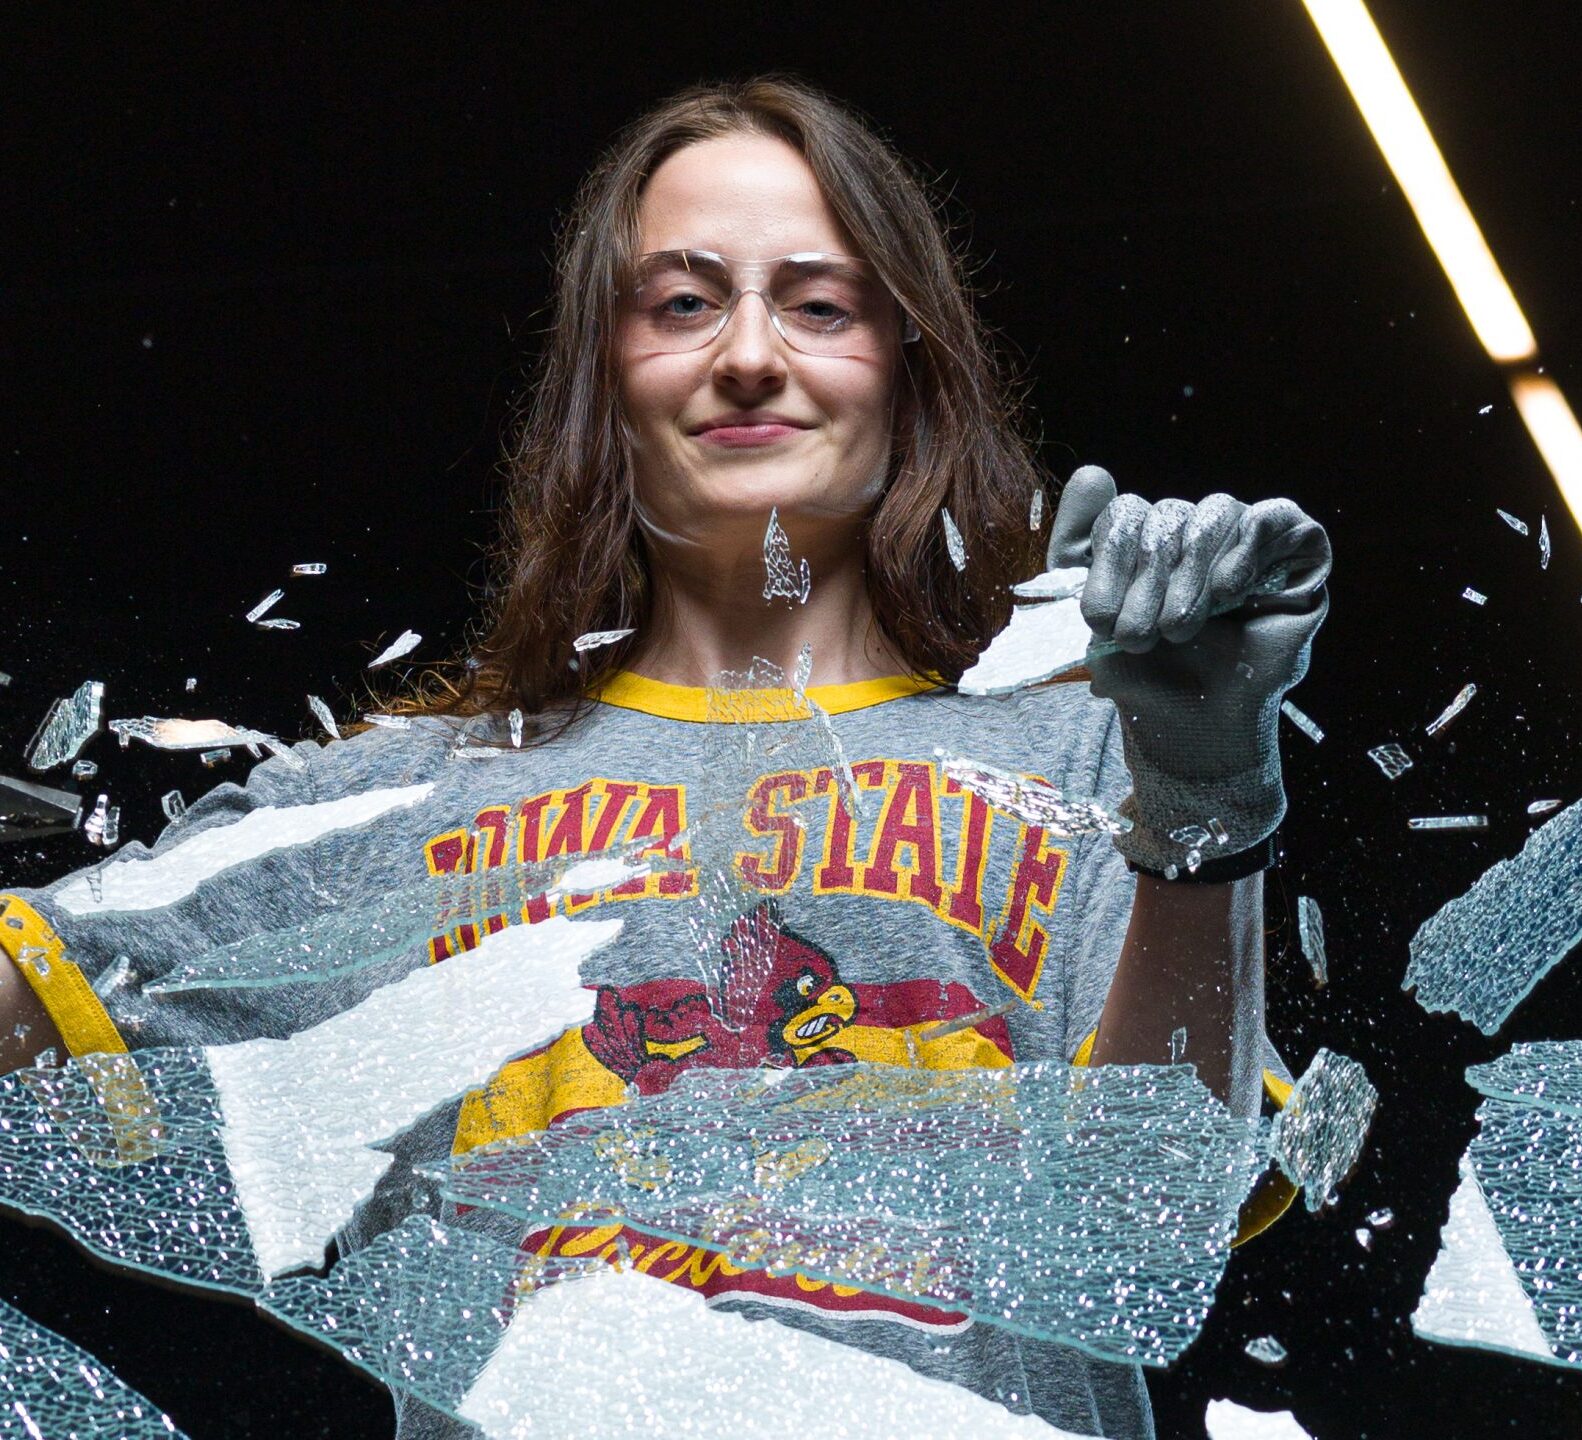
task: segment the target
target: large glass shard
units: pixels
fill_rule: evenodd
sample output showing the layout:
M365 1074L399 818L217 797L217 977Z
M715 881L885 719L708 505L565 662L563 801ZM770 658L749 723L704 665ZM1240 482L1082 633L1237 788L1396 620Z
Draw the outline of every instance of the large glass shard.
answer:
M819 1433L855 1440L891 1440L900 1435L972 1435L1007 1440L1086 1440L1029 1415L1018 1415L964 1388L926 1377L900 1363L788 1325L764 1325L710 1307L702 1295L651 1276L639 1243L619 1269L599 1258L525 1257L508 1245L413 1217L328 1273L279 1281L264 1292L261 1308L334 1348L396 1390L472 1422L491 1440L573 1433L610 1440L652 1440L658 1416L665 1432L775 1440L816 1395ZM609 1358L621 1356L620 1382L612 1382Z
M1325 1205L1334 1189L1350 1173L1359 1158L1376 1108L1378 1094L1358 1062L1320 1047L1308 1069L1297 1082L1283 1109L1276 1115L1270 1133L1270 1153L1288 1177L1303 1188L1306 1207L1313 1212Z
M0 843L32 839L74 830L81 814L82 800L76 793L56 789L0 774Z
M77 757L85 745L102 727L103 682L85 681L72 696L54 701L29 744L26 753L27 763L32 770L42 772Z
M779 598L804 604L810 593L811 581L808 561L804 558L797 562L792 559L789 537L778 519L777 507L772 507L763 545L763 556L766 575L762 598L769 600Z
M1081 595L1089 572L1087 567L1065 567L1052 569L1012 587L1013 596L1020 600L1037 601L1070 599Z
M1486 1096L1571 1116L1582 1118L1582 1041L1520 1042L1505 1055L1486 1063L1469 1067L1466 1073L1467 1082Z
M1085 663L1092 634L1081 614L1079 597L1069 596L1062 600L1015 606L1007 624L958 680L958 691L964 695L987 696L1006 694L1044 681Z
M361 905L332 906L295 926L251 936L180 961L146 987L152 993L329 981L372 967L467 925L482 934L497 927L502 917L519 923L530 907L542 906L547 914L558 897L592 893L679 866L662 839L645 838L622 847L519 866L435 875Z
M171 1419L79 1346L30 1320L26 1315L0 1300L0 1434L37 1440L157 1440L186 1439Z
M619 933L622 921L571 921L556 916L537 925L509 927L441 966L425 965L343 1012L283 1040L261 1039L200 1049L144 1049L133 1055L79 1056L60 1069L32 1069L0 1079L0 1194L9 1205L52 1219L99 1255L197 1284L250 1293L264 1277L322 1263L325 1246L381 1181L395 1157L379 1147L431 1111L482 1084L507 1060L591 1019L595 997L579 978L580 962Z
M238 746L264 743L274 738L261 732L229 725L217 720L193 720L174 718L143 717L109 721L109 729L116 734L124 749L134 738L154 748L170 751L200 750L221 746Z
M332 711L322 698L309 694L307 700L310 710L328 734L334 739L341 739L341 733Z
M1289 1410L1270 1412L1254 1411L1227 1399L1219 1399L1208 1402L1205 1415L1205 1428L1208 1440L1314 1440Z
M1573 803L1533 832L1518 855L1495 864L1463 895L1449 902L1419 928L1412 940L1403 989L1415 989L1418 1002L1429 1011L1453 1011L1488 1034L1494 1033L1539 981L1582 937L1582 803Z
M793 1273L941 1305L1023 1334L1058 1340L1103 1358L1165 1365L1186 1347L1202 1323L1235 1230L1237 1208L1262 1165L1257 1122L1231 1116L1185 1066L1078 1069L1046 1062L997 1070L942 1071L867 1065L812 1067L795 1071L696 1070L682 1074L668 1090L453 1158L436 1176L450 1199L499 1210L530 1224L620 1222L644 1232L717 1250L739 1267Z
M969 758L949 755L941 748L935 748L944 774L994 807L1030 825L1042 827L1050 836L1067 837L1097 833L1117 834L1130 830L1131 821L1113 815L1096 801L1067 799L1059 789L1031 777Z
M408 654L422 642L422 636L409 629L404 631L367 665L367 669L378 668Z
M1370 749L1367 753L1369 758L1374 761L1386 778L1393 781L1412 768L1413 762L1409 754L1398 744L1391 742Z
M1488 828L1488 819L1485 814L1443 816L1413 817L1408 819L1408 825L1410 829L1421 831L1450 831L1479 830Z
M947 507L940 510L941 521L945 536L948 556L954 568L959 572L965 571L968 558L963 537Z
M1525 536L1530 534L1529 528L1524 521L1510 513L1497 508L1496 513L1502 520L1520 535Z

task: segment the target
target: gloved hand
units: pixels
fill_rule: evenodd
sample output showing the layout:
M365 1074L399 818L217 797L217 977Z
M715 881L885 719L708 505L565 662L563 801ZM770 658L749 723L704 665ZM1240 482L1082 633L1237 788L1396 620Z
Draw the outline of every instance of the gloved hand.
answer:
M1218 822L1228 839L1200 846L1204 862L1223 859L1268 840L1285 812L1277 734L1280 699L1307 673L1312 637L1325 617L1331 550L1325 530L1287 499L1247 505L1221 493L1194 504L1169 498L1154 506L1133 494L1117 496L1114 480L1099 467L1083 467L1072 476L1061 496L1049 544L1048 566L1089 566L1080 609L1098 642L1088 658L1093 692L1116 703L1134 792L1120 807L1134 827L1115 841L1129 860L1147 870L1185 869L1191 844L1171 839L1171 832Z

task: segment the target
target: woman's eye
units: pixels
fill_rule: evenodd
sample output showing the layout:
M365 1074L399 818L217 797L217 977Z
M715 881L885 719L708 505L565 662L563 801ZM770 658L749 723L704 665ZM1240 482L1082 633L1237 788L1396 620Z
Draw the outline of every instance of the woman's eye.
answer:
M670 297L662 302L661 309L678 316L690 316L700 314L707 302L701 297L694 294L683 294Z

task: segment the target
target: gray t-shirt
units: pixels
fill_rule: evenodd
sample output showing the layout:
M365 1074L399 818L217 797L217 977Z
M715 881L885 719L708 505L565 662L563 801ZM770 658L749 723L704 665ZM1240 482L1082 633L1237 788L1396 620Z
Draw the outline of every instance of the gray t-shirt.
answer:
M87 904L83 872L23 896L58 930L70 956L91 980L124 954L141 982L166 973L179 961L335 907L356 906L432 875L584 854L650 838L660 847L721 796L738 801L722 851L717 825L710 840L740 881L772 905L775 963L744 976L710 929L690 842L671 847L676 869L489 918L484 929L537 922L552 913L623 919L620 938L585 961L582 978L598 995L591 1022L510 1062L485 1089L441 1107L389 1145L398 1162L338 1241L343 1252L358 1248L402 1218L412 1165L639 1090L652 1094L695 1065L795 1066L856 1060L961 1067L1072 1057L1096 1025L1124 938L1135 885L1106 834L1057 839L990 806L943 773L944 754L1042 777L1069 796L1114 806L1129 792L1115 710L1077 682L984 700L900 679L810 690L829 720L776 722L749 698L727 722L703 692L622 675L574 728L548 744L511 749L503 719L473 723L474 746L458 757L456 722L427 719L321 746L306 742L206 794L148 850L132 843L96 868ZM713 1303L863 1347L1079 1433L1142 1438L1153 1434L1141 1373L927 1306L800 1278L732 1272L672 1248L648 1273L700 1291ZM138 995L136 984L110 987L104 1002L131 1049L287 1036L358 1003L380 985L478 944L478 926L463 925L396 958L332 982ZM175 858L153 882L129 889L118 877L270 806L284 814L350 796L409 791L368 820L285 843L206 875ZM400 1435L468 1434L468 1428L406 1401ZM917 1031L1013 1000L1027 1001L919 1049ZM557 1254L580 1236L567 1226L531 1238L530 1249ZM861 797L856 818L840 800L843 758Z

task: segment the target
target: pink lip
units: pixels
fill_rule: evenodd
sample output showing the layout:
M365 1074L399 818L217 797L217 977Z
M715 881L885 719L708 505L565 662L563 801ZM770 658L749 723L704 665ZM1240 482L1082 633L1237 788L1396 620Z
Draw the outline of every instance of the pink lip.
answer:
M766 445L800 432L801 427L778 423L718 426L699 432L694 438L702 442L736 448Z

